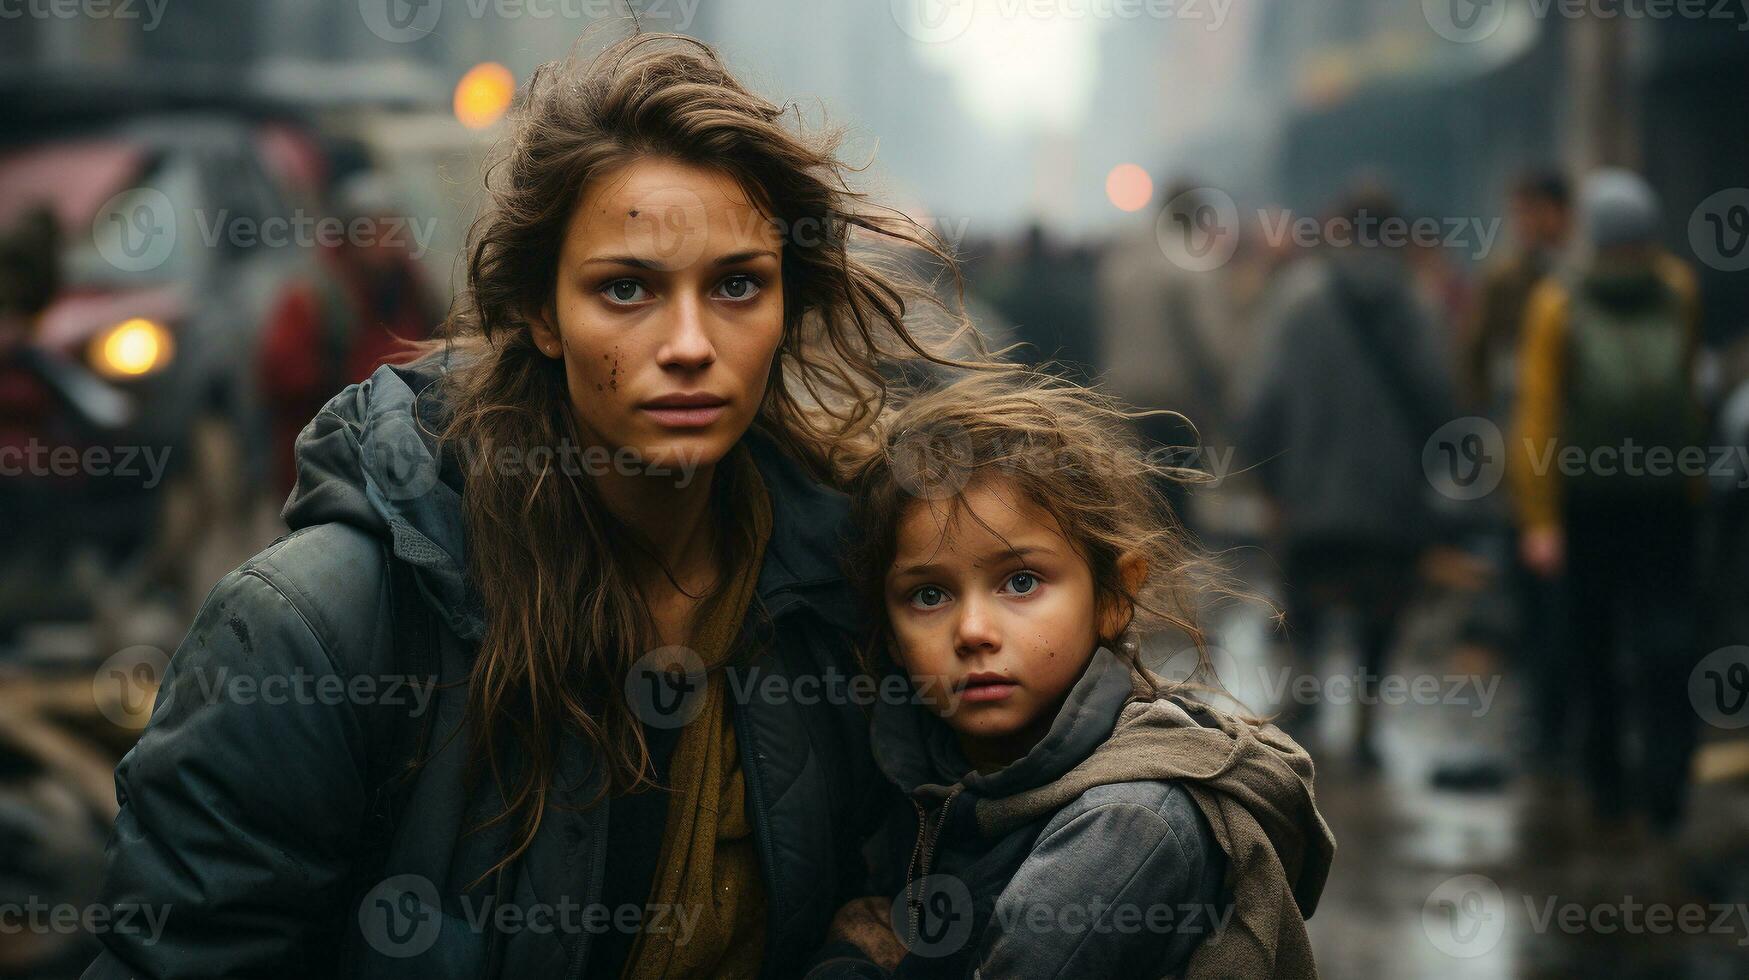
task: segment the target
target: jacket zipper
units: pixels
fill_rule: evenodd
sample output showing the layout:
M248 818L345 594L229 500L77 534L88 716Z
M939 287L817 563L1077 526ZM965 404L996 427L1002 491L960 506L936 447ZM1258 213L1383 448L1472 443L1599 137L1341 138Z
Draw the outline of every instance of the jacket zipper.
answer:
M600 803L598 825L591 846L591 868L584 909L589 909L600 900L600 893L604 872L604 860L611 801L604 798ZM583 974L592 937L591 930L583 929L573 941L569 957L570 967L567 973L568 980L580 980Z
M916 897L912 893L913 886L928 876L933 860L935 847L943 830L955 800L964 789L964 784L954 786L938 809L932 830L929 815L924 806L913 797L912 802L919 816L919 832L908 871L905 891L908 925L907 947L915 947L919 939L919 928Z
M769 975L771 960L770 952L774 945L778 927L783 923L783 897L778 885L775 854L770 827L770 816L763 775L759 765L760 755L745 718L745 711L732 703L730 709L732 713L741 755L744 780L752 805L754 827L759 846L768 903L767 923L772 924L768 929L762 955L761 975Z

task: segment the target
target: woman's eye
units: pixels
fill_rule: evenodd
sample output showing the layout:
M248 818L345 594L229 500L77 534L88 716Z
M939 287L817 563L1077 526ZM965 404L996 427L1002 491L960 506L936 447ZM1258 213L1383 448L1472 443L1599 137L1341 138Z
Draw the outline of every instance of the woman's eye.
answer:
M924 586L912 593L912 605L918 608L925 609L935 608L946 601L947 596L944 590L933 586Z
M718 287L718 291L723 298L735 301L747 301L759 294L761 287L759 282L755 277L745 274L738 274L727 277Z
M630 279L621 279L606 284L601 291L612 302L620 304L634 304L647 298L647 291L641 282Z
M1022 571L1010 576L1007 582L1010 592L1019 595L1028 595L1037 588L1039 581L1035 574Z

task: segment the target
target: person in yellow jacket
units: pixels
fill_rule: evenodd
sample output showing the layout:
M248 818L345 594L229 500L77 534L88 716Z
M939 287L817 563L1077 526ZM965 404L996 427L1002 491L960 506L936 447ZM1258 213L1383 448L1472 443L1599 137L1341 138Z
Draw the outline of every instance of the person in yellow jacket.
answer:
M1640 176L1624 170L1605 170L1590 176L1580 191L1580 213L1589 254L1575 268L1546 278L1530 297L1522 339L1518 397L1508 455L1508 471L1520 533L1520 559L1535 575L1566 580L1569 639L1576 659L1571 681L1583 704L1585 772L1597 813L1606 819L1643 809L1657 831L1670 832L1680 819L1686 773L1694 742L1693 714L1685 700L1694 651L1692 593L1696 507L1705 455L1693 370L1698 340L1698 303L1693 273L1655 243L1661 214L1655 194ZM1624 762L1623 749L1636 729L1643 733L1641 758Z

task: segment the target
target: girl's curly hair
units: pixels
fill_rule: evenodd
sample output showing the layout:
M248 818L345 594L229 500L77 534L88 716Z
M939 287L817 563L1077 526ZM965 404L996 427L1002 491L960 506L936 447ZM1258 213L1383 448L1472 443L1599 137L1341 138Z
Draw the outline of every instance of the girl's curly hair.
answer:
M848 572L869 605L876 632L863 650L864 668L876 672L892 668L890 636L881 604L885 574L894 560L899 526L912 506L952 506L979 481L1001 480L1049 514L1091 570L1098 608L1122 610L1119 620L1143 634L1177 636L1197 649L1199 677L1216 684L1199 615L1214 600L1240 597L1217 558L1199 547L1172 510L1161 489L1165 484L1207 482L1206 473L1176 464L1177 449L1147 446L1130 423L1147 413L1132 411L1105 393L1039 372L973 372L914 398L884 419L869 451L851 468L846 481L852 497L852 524L860 536L847 555ZM1101 643L1128 658L1140 677L1154 679L1114 636L1100 636ZM1142 560L1140 580L1126 581L1121 564L1132 555Z

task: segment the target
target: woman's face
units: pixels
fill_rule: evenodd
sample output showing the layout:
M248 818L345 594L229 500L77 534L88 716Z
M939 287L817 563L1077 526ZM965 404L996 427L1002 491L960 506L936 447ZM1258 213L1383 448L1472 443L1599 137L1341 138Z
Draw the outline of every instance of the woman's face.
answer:
M669 159L642 158L591 180L571 217L561 249L553 305L533 327L535 343L548 357L563 358L571 406L584 438L617 454L626 449L645 465L688 473L721 460L755 420L783 331L781 239L776 228L733 179L721 172Z

